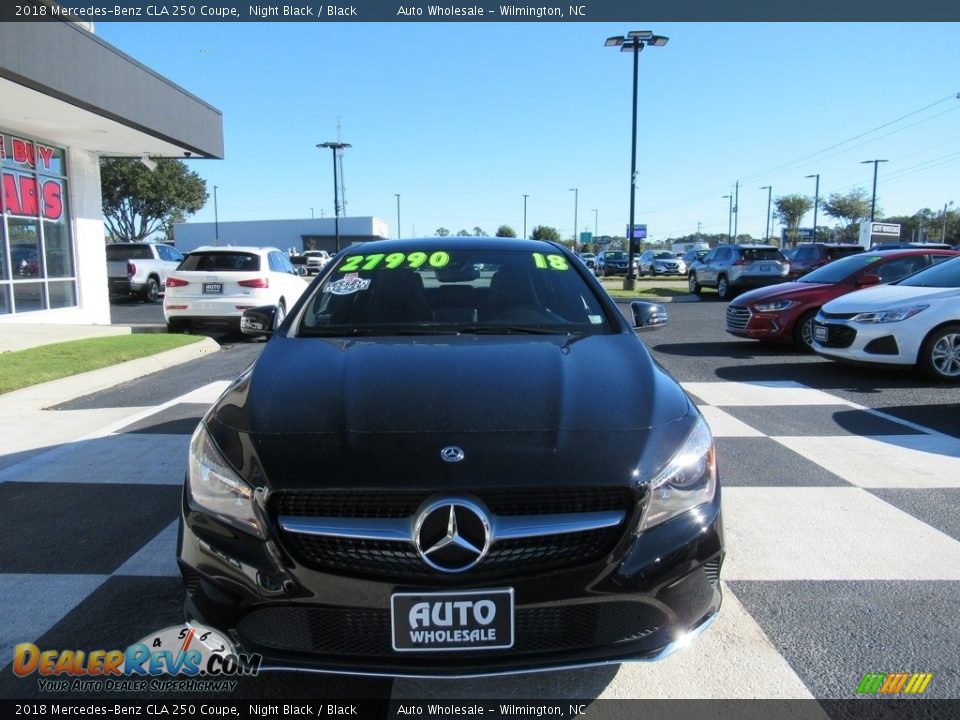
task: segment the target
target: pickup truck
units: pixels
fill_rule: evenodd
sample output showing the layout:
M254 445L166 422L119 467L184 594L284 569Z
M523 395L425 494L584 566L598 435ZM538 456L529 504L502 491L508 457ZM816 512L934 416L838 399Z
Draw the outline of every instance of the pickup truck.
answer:
M137 243L111 243L106 245L106 251L109 291L111 297L123 297L134 296L151 303L158 302L160 295L164 290L168 274L177 268L185 256L172 246L159 243L139 242Z
M309 250L303 253L306 258L306 267L308 275L314 275L319 273L331 258L330 254L325 250Z

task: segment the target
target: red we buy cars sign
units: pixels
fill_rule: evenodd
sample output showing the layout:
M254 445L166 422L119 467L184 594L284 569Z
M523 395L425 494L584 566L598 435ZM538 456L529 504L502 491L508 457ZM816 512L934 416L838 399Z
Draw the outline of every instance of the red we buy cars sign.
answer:
M47 220L58 221L63 215L63 182L53 178L39 178L31 172L21 172L14 168L4 168L2 175L2 208L5 213L19 216L42 217ZM44 170L50 170L55 149L17 138L11 138L9 153L5 146L4 138L0 135L0 159L8 158L30 170L37 168L38 161Z

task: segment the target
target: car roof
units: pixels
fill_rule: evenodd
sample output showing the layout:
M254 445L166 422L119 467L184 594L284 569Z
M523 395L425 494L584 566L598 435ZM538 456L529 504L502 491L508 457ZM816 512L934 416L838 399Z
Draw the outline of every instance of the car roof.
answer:
M363 242L352 245L346 249L347 254L419 250L454 250L458 249L473 250L499 250L557 252L565 248L559 244L549 241L517 238L464 236L449 236L445 237L431 237L381 240Z
M261 254L272 252L281 252L278 248L274 247L244 246L201 246L190 251L190 254L205 252L243 252Z

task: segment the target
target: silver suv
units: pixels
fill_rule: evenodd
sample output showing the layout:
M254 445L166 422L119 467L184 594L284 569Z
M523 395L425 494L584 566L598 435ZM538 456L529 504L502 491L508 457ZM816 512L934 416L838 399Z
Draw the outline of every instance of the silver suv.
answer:
M686 275L686 263L682 258L678 258L674 253L667 251L659 251L647 250L640 257L638 266L639 270L639 275L642 277L647 274L655 275L664 274Z
M693 294L699 295L703 287L716 288L720 300L729 300L742 289L765 286L786 281L789 273L789 262L777 247L762 245L738 245L722 245L712 249L702 261L693 265L688 274L689 291Z

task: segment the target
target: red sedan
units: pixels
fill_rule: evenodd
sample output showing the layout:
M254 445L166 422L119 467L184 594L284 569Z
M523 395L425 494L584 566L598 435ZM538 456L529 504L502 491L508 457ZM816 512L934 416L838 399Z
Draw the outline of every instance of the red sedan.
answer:
M822 305L842 295L871 285L893 282L929 266L960 254L956 251L918 248L864 252L834 261L811 272L794 282L787 282L761 288L743 294L731 301L726 310L726 331L739 337L791 344L798 350L809 351L811 347L813 318Z

